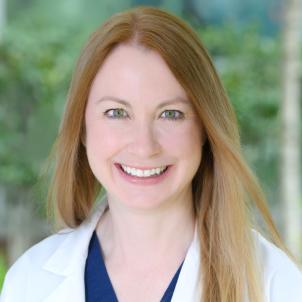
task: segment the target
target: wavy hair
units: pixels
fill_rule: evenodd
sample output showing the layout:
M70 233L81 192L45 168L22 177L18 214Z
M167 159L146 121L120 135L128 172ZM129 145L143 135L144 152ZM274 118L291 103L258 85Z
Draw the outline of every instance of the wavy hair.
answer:
M85 134L84 123L84 114L89 92L93 79L106 57L117 44L128 43L145 47L159 53L186 92L198 115L206 136L206 141L203 147L201 164L192 182L193 201L201 250L201 263L200 282L202 289L202 302L241 302L246 295L250 301L257 302L263 301L263 293L260 268L256 255L251 229L253 225L251 211L257 209L272 240L276 245L286 251L274 224L262 192L255 178L242 157L237 121L234 112L211 60L199 37L189 25L179 18L167 12L153 7L139 6L124 12L115 14L99 27L90 37L82 51L73 74L65 110L55 147L56 163L49 192L49 206L53 209L56 217L67 226L74 228L83 222L88 215L102 186L98 182L90 168L82 138Z

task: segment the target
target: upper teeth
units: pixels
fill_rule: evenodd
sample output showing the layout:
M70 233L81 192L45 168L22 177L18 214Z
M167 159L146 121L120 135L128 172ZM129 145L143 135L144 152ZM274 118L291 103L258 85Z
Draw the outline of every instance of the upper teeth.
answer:
M142 170L134 168L129 167L124 165L121 165L124 171L128 173L129 174L134 175L140 177L147 177L152 175L159 174L165 170L167 166L160 167L147 170Z

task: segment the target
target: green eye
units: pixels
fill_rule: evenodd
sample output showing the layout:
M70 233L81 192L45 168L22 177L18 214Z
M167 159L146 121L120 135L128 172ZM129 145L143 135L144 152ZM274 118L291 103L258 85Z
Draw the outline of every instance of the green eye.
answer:
M167 119L174 120L179 120L184 118L184 114L180 111L176 110L167 110L163 112L163 113Z
M123 110L125 109L120 108L116 108L114 109L110 109L104 112L104 116L105 115L110 118L115 118L119 119L120 118L124 118L128 116L124 114L127 113Z

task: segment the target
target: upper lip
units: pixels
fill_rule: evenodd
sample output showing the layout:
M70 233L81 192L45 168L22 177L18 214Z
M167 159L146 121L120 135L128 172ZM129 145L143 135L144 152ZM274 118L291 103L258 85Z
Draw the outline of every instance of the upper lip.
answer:
M116 163L119 165L127 166L127 167L143 170L149 170L158 168L165 167L169 166L170 165L165 165L151 166L153 167L149 166L141 166L131 165L120 163Z

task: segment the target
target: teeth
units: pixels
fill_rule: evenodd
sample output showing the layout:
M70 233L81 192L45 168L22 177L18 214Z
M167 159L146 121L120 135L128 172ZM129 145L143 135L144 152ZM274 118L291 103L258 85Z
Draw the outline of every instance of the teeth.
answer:
M156 174L158 175L162 173L166 168L168 166L165 166L148 170L143 170L127 167L129 166L121 165L124 171L125 172L131 175L141 177L148 177Z
M156 171L152 169L151 171L146 170L143 172L143 176L146 177L147 177L153 174L153 171Z

